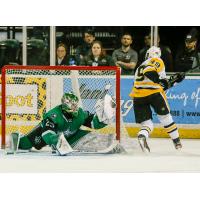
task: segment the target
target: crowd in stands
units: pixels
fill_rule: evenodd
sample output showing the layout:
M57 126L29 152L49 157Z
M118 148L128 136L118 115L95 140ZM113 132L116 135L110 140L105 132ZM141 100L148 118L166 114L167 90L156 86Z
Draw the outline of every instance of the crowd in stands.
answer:
M89 66L117 66L121 68L121 75L133 75L136 69L145 59L145 55L151 44L151 34L149 33L144 36L144 45L142 49L136 51L134 48L134 38L130 33L126 32L121 35L121 47L114 49L110 55L108 54L103 46L102 41L97 40L95 37L95 31L90 29L86 29L82 34L82 41L79 45L75 47L75 51L72 53L68 45L61 41L57 41L56 56L56 65ZM165 64L166 72L186 72L191 69L196 68L191 72L200 72L199 67L197 70L196 66L200 66L200 52L198 46L198 37L199 39L198 31L194 27L187 33L183 42L184 46L181 46L173 56L172 52L169 47L160 43L160 37L158 34L158 41L157 45L161 50L161 57ZM29 57L27 64L30 65L49 65L49 53L47 50L47 45L40 39L28 39L27 42L28 55ZM20 44L15 40L0 41L0 63L1 67L7 64L22 64L22 54L19 49Z

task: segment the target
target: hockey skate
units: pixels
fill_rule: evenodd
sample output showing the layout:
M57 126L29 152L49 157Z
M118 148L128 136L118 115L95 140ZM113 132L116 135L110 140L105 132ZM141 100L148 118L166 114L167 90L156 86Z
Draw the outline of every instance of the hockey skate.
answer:
M147 143L146 138L145 136L141 134L142 135L138 135L138 141L141 148L143 152L150 152L150 149Z
M180 141L180 138L175 138L177 139L173 139L173 142L176 149L179 150L182 148L182 145Z

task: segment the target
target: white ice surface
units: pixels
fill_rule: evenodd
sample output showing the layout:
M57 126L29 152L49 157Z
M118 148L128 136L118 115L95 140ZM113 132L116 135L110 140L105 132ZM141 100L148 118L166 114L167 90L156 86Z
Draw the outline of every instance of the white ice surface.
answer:
M43 172L41 173L50 172L200 172L200 140L196 139L186 139L182 140L183 148L181 151L176 151L170 139L159 139L151 138L148 142L152 152L148 154L144 154L136 143L136 139L134 139L134 149L125 154L98 155L86 156L69 156L61 157L57 156L45 151L40 152L28 153L23 153L15 155L6 155L2 149L0 152L0 172Z

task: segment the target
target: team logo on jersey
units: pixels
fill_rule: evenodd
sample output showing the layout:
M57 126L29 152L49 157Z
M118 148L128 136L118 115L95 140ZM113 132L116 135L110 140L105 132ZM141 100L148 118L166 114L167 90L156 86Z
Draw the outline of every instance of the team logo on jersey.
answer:
M158 68L160 67L160 63L155 61L156 60L151 60L151 62L150 63L154 65Z
M36 136L34 140L35 144L37 144L41 143L41 136Z

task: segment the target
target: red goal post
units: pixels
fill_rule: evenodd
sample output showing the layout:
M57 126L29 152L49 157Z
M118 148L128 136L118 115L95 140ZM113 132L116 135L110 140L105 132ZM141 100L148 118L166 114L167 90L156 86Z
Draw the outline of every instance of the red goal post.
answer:
M2 74L1 78L2 82L2 104L1 111L2 115L1 138L1 147L5 149L6 143L6 135L10 134L13 131L18 131L26 133L28 129L26 130L27 127L32 127L42 119L42 115L58 103L60 103L60 99L63 93L71 90L77 94L81 100L80 104L84 109L86 106L86 110L93 109L95 102L100 98L107 93L116 98L116 113L114 127L117 140L120 140L120 126L121 122L120 117L120 68L112 66L107 67L75 66L4 66L2 69Z

